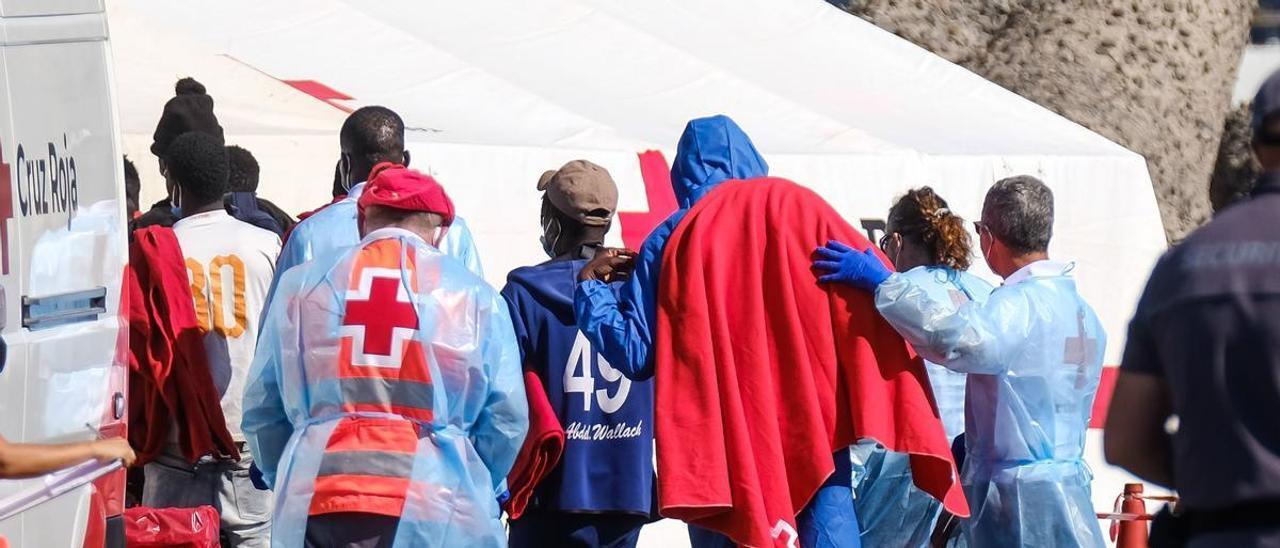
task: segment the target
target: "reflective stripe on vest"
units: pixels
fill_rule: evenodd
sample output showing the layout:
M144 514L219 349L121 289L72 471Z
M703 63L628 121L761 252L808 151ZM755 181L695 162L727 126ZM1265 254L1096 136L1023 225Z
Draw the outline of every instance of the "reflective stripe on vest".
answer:
M434 398L433 386L429 383L381 378L342 378L334 380L339 384L343 404L359 411L382 411L406 416L418 420L430 420ZM313 415L322 415L331 404L318 402L312 410Z
M395 516L399 516L410 484L419 442L420 431L413 421L399 419L351 417L341 420L330 436L315 479L315 489L310 508L311 515L339 512L359 512Z
M360 475L384 477L409 478L412 473L415 455L411 453L402 453L383 451L343 451L325 453L318 474L320 476L345 475Z

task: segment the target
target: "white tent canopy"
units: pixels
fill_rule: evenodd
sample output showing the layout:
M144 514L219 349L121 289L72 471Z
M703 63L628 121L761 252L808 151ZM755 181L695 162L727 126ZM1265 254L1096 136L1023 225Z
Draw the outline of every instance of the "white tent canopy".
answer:
M1265 80L1274 72L1280 69L1280 45L1273 44L1259 45L1246 46L1237 74L1237 80L1233 90L1232 101L1237 104L1251 102Z
M512 267L539 262L537 177L544 171L581 156L607 167L620 185L621 211L646 211L649 204L635 154L653 148L670 155L687 119L715 113L730 114L753 138L776 174L815 188L849 219L883 218L893 198L912 186L933 185L965 218L977 218L985 189L998 178L1023 172L1044 178L1056 192L1057 220L1052 254L1077 261L1080 286L1099 312L1110 335L1106 363L1118 364L1125 326L1150 267L1166 244L1144 158L1019 96L819 0L743 0L730 5L712 0L657 0L629 2L582 0L455 2L440 0L294 0L266 2L235 0L206 4L152 0L116 0L110 10L126 143L134 156L146 158L153 127L177 77L191 75L207 84L230 142L244 144L264 166L261 193L293 212L315 208L328 199L342 108L381 103L397 110L406 120L414 166L432 171L445 185L475 233L490 281L500 285ZM283 80L314 80L355 99L327 104L286 85ZM1100 482L1095 488L1100 508L1120 487ZM152 198L164 192L154 181L143 184Z

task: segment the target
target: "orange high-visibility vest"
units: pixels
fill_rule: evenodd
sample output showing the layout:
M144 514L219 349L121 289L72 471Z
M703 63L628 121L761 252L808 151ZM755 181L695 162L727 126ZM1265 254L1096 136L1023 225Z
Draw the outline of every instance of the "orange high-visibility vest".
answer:
M343 313L337 372L341 400L340 409L312 409L315 416L331 413L375 413L393 416L384 417L353 416L340 419L328 441L317 476L309 513L313 515L340 512L361 512L399 517L402 511L420 438L425 435L420 425L432 421L433 390L431 374L422 345L411 336L418 330L420 320L409 293L418 290L412 253L407 255L409 275L401 276L401 245L395 240L381 240L364 247L356 256ZM406 280L410 285L407 292L403 286Z

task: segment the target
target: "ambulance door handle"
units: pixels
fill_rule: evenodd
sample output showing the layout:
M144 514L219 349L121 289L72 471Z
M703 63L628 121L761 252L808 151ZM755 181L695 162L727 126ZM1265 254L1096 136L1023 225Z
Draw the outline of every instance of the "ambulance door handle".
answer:
M112 398L112 412L114 420L119 420L123 418L125 411L125 398L124 394L120 392L116 392Z

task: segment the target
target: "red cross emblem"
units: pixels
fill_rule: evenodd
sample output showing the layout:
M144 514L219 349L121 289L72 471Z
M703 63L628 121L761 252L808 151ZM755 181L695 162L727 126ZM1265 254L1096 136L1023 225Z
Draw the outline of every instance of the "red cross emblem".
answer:
M399 269L367 267L361 270L358 288L348 291L341 330L342 335L352 337L352 365L400 368L406 341L411 339L420 326L416 308L409 299L408 292L401 280L401 273Z

